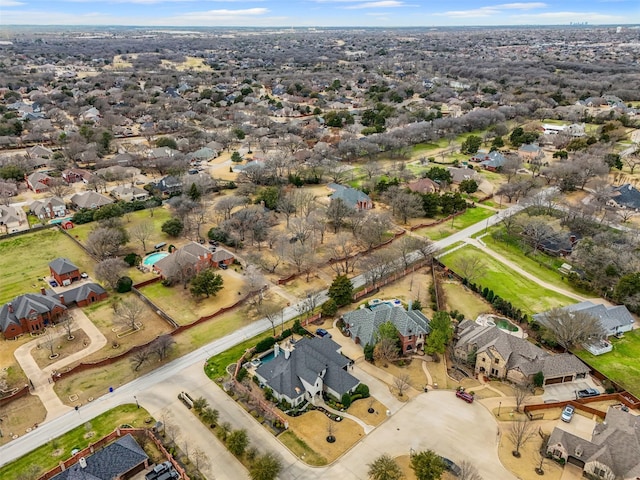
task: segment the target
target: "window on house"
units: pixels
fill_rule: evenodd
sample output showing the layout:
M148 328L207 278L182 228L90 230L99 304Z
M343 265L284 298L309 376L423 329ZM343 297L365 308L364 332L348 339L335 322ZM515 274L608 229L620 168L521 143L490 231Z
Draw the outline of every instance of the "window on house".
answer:
M499 364L499 359L495 359L495 363L494 361L495 364Z
M561 458L562 456L562 451L558 449L554 449L552 454L554 457Z
M480 361L485 362L486 359L484 357L480 359L482 360Z
M411 340L412 340L412 337L414 336L410 335L409 335L408 339Z
M406 349L407 351L412 349L412 345L410 344L408 345L407 345Z
M605 470L598 467L594 467L594 475L595 475L599 477L603 477L606 475L606 471Z

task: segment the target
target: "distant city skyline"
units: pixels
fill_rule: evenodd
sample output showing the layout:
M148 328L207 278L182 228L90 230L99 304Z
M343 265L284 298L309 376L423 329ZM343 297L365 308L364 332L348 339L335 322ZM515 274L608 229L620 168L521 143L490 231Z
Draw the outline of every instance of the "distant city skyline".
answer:
M559 0L505 3L477 0L460 0L453 2L437 2L422 0L165 0L0 0L0 25L127 25L131 26L292 27L382 27L536 25L568 25L572 23L607 24L640 24L640 0Z

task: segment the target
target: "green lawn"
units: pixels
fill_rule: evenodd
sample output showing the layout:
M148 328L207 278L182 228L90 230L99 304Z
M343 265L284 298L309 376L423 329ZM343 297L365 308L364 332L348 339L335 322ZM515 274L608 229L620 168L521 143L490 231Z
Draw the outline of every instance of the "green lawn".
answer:
M478 208L468 208L465 213L459 216L454 219L435 226L417 230L418 233L425 235L432 240L436 241L447 237L458 231L462 230L474 224L493 216L496 213L490 210L478 207Z
M128 404L112 409L82 425L56 438L5 466L0 469L0 479L16 479L22 474L28 471L30 467L34 466L38 467L41 474L57 465L60 461L69 457L74 448L82 449L111 432L120 425L127 424L137 427L145 426L144 420L149 417L149 413L143 408L137 409L136 405ZM85 438L88 432L94 432L90 438Z
M575 301L554 291L548 290L518 274L505 265L494 259L485 255L479 250L471 246L466 246L440 258L448 267L455 271L456 260L462 256L473 255L481 256L486 267L486 273L474 282L495 291L494 293L509 301L516 307L529 314L545 311L554 307L563 306L575 303Z
M303 458L304 463L314 466L322 466L327 464L327 460L320 454L316 452L311 448L291 430L289 430L282 433L278 438L293 454L299 458Z
M446 302L450 310L457 310L465 315L465 318L475 320L480 314L492 312L493 309L491 305L478 294L475 293L468 288L458 283L446 283L441 286L445 292Z
M272 330L267 330L267 331L257 336L243 342L215 356L208 359L205 368L205 372L210 379L214 380L225 376L227 366L238 361L239 359L245 351L255 346L259 341L272 335Z
M594 356L585 350L581 350L574 352L577 356L615 382L622 386L635 396L640 397L640 330L633 330L633 331L625 333L623 338L619 339L611 337L613 348L611 352L598 356Z
M47 264L58 257L66 257L79 267L81 271L93 272L94 261L74 242L58 230L54 228L17 236L0 241L0 305L21 294L38 292L41 286L49 287L47 283L40 279L51 274Z
M147 220L152 223L154 232L146 243L147 252L153 249L153 245L162 242L170 242L170 238L161 231L162 224L171 217L171 212L166 208L160 207L153 210L153 217L150 216L149 210L141 210L122 217L122 221L125 228L129 229ZM98 225L95 221L86 224L78 225L70 232L82 242L85 242L91 232ZM132 248L142 255L142 246L135 238L131 238L126 247Z
M544 281L564 289L572 291L576 293L585 293L576 290L557 269L565 262L557 257L552 257L541 252L537 252L532 256L528 256L516 245L497 240L491 235L485 235L482 240L488 247L513 262L518 264L522 269L534 275Z

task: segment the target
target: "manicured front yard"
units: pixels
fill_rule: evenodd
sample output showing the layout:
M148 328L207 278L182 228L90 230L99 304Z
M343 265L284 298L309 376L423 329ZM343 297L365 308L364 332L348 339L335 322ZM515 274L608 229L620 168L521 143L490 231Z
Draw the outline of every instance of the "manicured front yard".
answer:
M17 479L21 474L27 472L32 465L38 467L40 474L56 466L60 461L69 457L74 448L82 449L111 432L117 427L124 424L140 427L145 425L144 421L150 414L143 408L136 409L136 405L127 404L108 411L59 437L52 440L22 457L0 469L0 479Z
M94 261L74 242L58 230L54 228L21 235L0 241L0 304L5 303L16 296L26 293L38 293L41 286L49 288L48 284L41 279L50 275L48 264L57 257L66 257L79 267L81 271L93 272Z
M445 265L455 271L456 259L465 256L481 256L486 267L486 273L474 282L492 290L502 298L509 301L515 306L530 315L556 307L569 305L576 302L574 300L551 290L546 289L534 282L516 273L507 266L488 256L472 246L466 246L448 254L441 259Z
M585 350L580 350L573 352L581 359L614 381L622 386L634 395L640 397L640 330L633 330L633 331L625 333L623 338L619 339L613 337L609 340L613 343L613 351L596 357Z
M436 241L447 237L455 233L494 215L494 211L479 207L467 209L465 213L456 217L452 220L449 220L436 226L419 229L415 232L421 235L425 235L432 240Z
M464 314L466 318L474 320L482 313L488 313L493 310L492 306L484 299L480 295L475 293L468 288L457 282L449 282L442 284L446 299L446 303L450 310L456 310Z

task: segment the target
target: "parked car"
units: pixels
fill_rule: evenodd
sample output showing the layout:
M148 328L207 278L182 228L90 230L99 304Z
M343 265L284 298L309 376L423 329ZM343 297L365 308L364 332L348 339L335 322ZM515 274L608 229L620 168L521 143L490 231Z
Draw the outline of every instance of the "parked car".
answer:
M597 396L601 393L599 391L593 388L588 388L581 390L577 391L577 398L587 398Z
M58 283L54 280L50 280L49 283L52 287L58 287Z
M563 410L561 416L561 420L568 423L571 421L575 411L574 407L570 405L567 405Z
M220 263L219 266L220 269L227 270L228 268L228 266L226 264L222 263Z
M322 328L318 328L316 331L316 335L320 337L325 337L332 338L331 334L326 330Z
M81 278L85 279L89 278L88 274L85 272L84 272L80 274Z
M461 399L468 403L473 403L474 399L474 396L469 393L466 392L463 388L459 388L456 392L456 396Z
M461 467L456 464L456 463L449 459L441 456L440 458L444 464L446 469L451 472L454 476L459 476L462 472Z
M216 247L219 245L218 241L214 240L209 240L209 244L213 246L217 246Z

